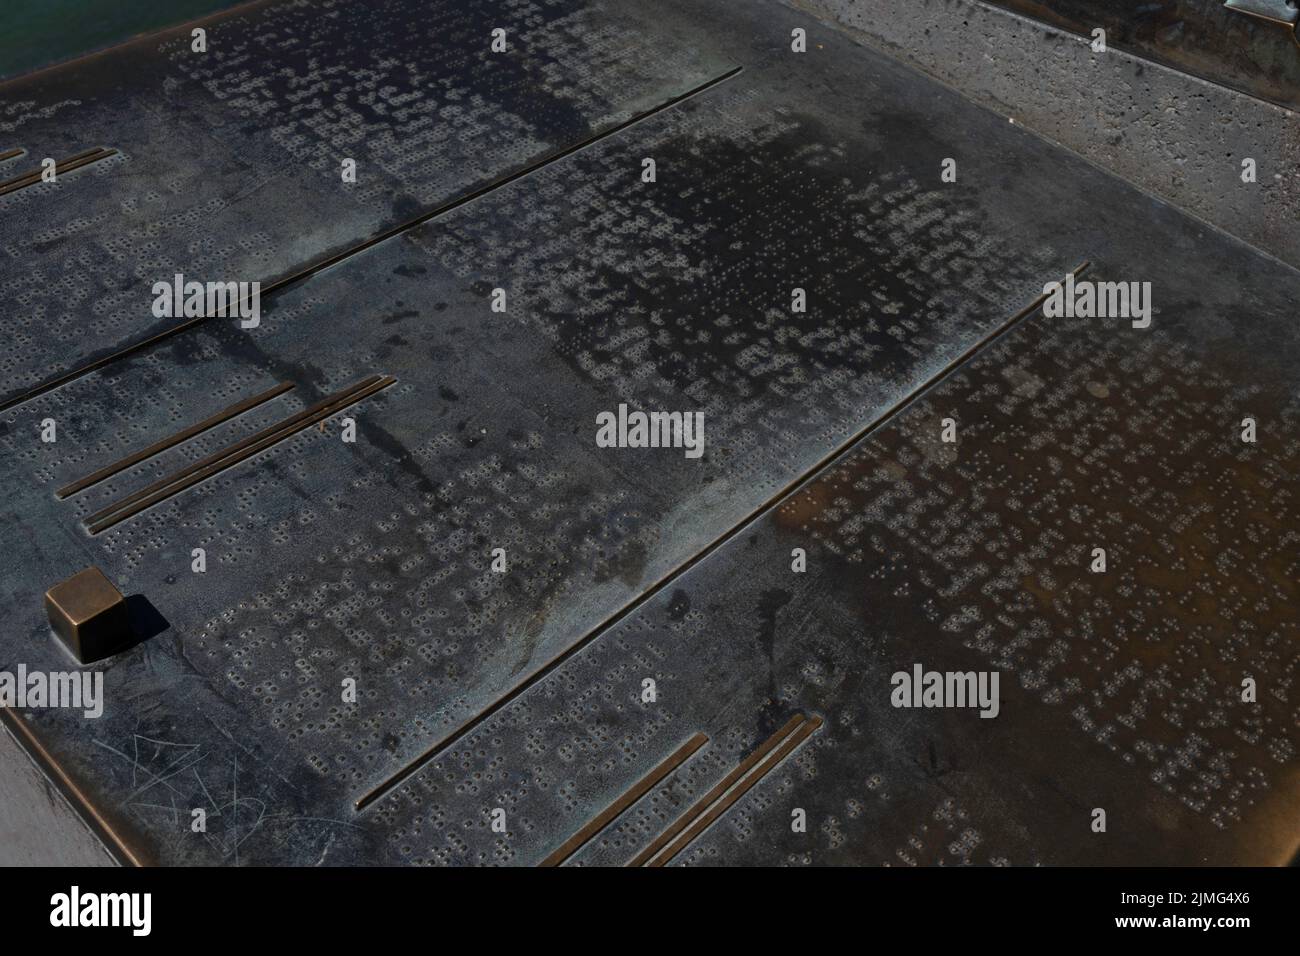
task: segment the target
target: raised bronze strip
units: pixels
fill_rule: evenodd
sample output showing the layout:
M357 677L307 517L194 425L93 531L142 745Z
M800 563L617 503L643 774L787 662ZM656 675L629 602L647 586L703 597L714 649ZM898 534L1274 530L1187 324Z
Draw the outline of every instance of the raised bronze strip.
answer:
M78 154L56 163L55 168L56 176L115 155L117 150L98 147ZM0 184L0 196L34 185L41 181L42 169L36 169Z
M262 451L319 421L395 383L396 378L372 376L359 383L323 400L277 425L269 427L119 501L86 519L87 529L94 535Z
M31 185L40 180L43 169L39 168L25 173L0 183L0 195ZM61 171L69 164L99 157L105 150L99 146L55 163L55 170L56 174Z
M756 764L796 730L806 720L802 714L796 714L781 728L748 756L721 781L652 841L629 862L627 866L643 866L690 824L697 817L704 812Z
M55 495L62 500L164 451L263 403L293 388L293 383L283 382L257 395L242 400L203 420L95 472L58 490Z
M22 155L25 151L21 148L14 148L1 153L0 154L0 162L4 162Z
M702 733L697 733L609 806L579 830L538 865L542 867L552 867L560 865L603 829L703 746L709 738Z
M246 448L265 438L306 418L330 404L379 380L380 376L373 375L329 396L283 420L224 447L206 457L115 502L84 519L88 524L97 522L122 509L178 482L198 471Z
M797 747L823 724L820 716L809 719L772 754L771 759L744 778L735 787L695 820L659 855L646 864L651 867L662 867L688 845L779 764Z

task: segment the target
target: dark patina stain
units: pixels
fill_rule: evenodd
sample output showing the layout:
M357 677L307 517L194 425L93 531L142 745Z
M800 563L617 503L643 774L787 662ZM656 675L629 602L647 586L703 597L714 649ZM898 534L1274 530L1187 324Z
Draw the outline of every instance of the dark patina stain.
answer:
M671 621L680 621L684 619L691 607L691 603L688 595L683 589L676 589L673 593L668 608L668 616Z

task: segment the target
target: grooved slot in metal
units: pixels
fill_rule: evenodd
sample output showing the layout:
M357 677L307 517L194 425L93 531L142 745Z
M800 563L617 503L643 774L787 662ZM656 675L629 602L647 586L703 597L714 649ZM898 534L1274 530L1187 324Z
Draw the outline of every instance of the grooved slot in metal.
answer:
M66 173L117 154L117 150L97 147L55 163L55 176ZM21 175L0 184L0 196L34 185L41 182L42 168Z
M798 713L748 756L716 785L629 862L628 866L661 866L674 856L764 776L810 733L821 725L821 718L808 719ZM759 763L775 751L776 757L761 768Z
M127 518L239 463L323 419L395 383L396 379L390 376L372 375L322 400L279 423L255 433L167 477L125 497L84 520L90 534L95 535Z
M95 472L58 490L55 495L60 499L66 498L152 457L235 417L293 388L293 384L285 382L259 394L242 400L203 420Z
M585 825L540 863L541 868L559 866L602 830L702 747L709 739L702 733L696 733L676 751L630 788L612 804Z

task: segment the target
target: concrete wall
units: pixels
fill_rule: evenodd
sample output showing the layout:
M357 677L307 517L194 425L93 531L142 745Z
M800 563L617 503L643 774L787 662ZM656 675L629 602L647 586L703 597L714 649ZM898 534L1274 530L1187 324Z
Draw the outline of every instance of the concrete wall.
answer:
M1300 269L1300 114L1113 49L1095 54L1086 40L975 0L786 0L787 4L837 26L863 44L890 53L1004 115L1207 222ZM1257 183L1242 183L1242 160L1248 156L1257 162Z

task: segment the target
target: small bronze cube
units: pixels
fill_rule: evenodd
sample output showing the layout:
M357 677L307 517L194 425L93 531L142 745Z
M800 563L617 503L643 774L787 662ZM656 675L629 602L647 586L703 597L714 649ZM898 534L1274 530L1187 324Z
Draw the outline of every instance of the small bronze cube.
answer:
M90 567L49 589L45 596L45 607L52 628L80 663L90 663L108 656L125 643L131 634L126 604L123 596L98 568Z

